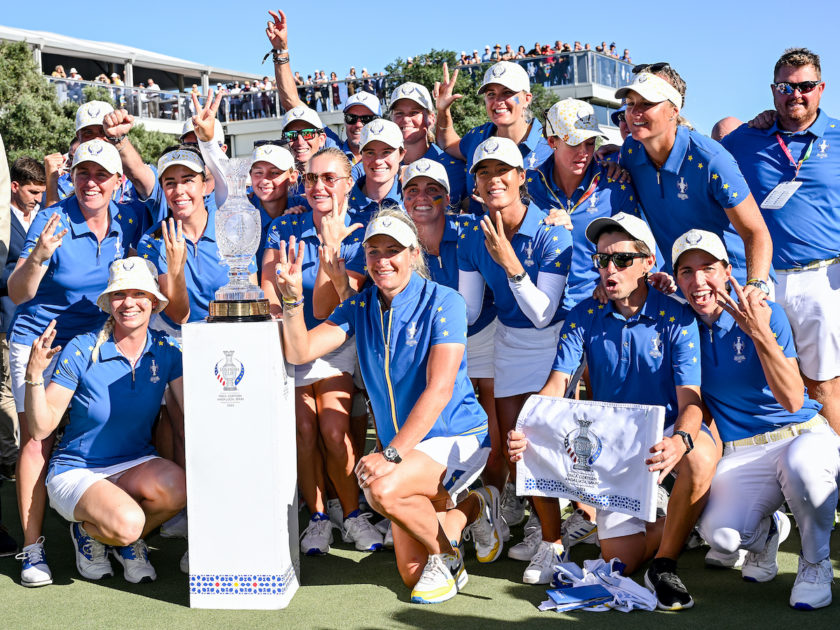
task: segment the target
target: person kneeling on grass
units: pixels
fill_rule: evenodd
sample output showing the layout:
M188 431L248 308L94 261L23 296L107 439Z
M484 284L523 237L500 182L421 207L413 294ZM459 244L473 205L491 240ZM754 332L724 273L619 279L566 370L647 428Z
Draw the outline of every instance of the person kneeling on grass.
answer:
M484 561L496 560L502 549L496 514L486 487L472 492L456 507L453 500L479 476L490 452L486 415L478 403L467 374L465 354L467 323L465 302L457 292L429 280L414 221L399 209L381 209L369 224L363 240L367 269L374 284L343 301L326 321L307 331L303 315L302 263L303 249L291 238L287 248L282 242L276 280L283 307L283 338L285 355L292 364L303 364L331 352L355 334L361 372L369 395L379 439L385 449L362 457L354 471L371 507L391 520L397 566L404 583L412 589L411 600L417 603L438 603L454 597L468 580L457 544L466 525L471 522L477 539L494 541L483 557Z
M101 331L75 336L64 349L51 347L56 334L54 320L34 342L26 372L25 409L30 431L35 440L51 434L70 405L69 420L62 439L51 459L46 484L51 504L70 524L77 568L82 576L94 580L114 575L108 556L109 550L123 567L127 582L151 582L156 578L143 537L180 511L186 504L185 472L179 466L158 456L150 439L165 387L168 383L178 404L182 406L183 395L181 350L171 337L148 328L150 316L164 308L168 301L159 289L153 264L137 256L113 262L108 285L98 298L97 305L110 316ZM45 389L42 374L54 356L61 352L49 385Z

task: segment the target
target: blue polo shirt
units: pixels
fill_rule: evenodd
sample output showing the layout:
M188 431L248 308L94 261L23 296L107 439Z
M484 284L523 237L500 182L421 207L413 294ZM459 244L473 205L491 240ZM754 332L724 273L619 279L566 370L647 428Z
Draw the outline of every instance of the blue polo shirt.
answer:
M209 302L214 300L216 291L229 283L229 266L223 262L219 252L215 231L215 211L209 212L206 228L196 243L185 237L187 251L184 272L190 310L188 322L203 321L209 313ZM166 274L168 270L165 245L159 223L150 230L141 238L137 251L138 255L151 261L155 266L159 274ZM171 320L165 312L161 311L160 315L168 325L179 331L180 325ZM249 273L257 273L257 267L253 258L248 267Z
M116 217L117 207L112 201L109 207L111 225L101 244L88 226L74 194L53 206L37 213L31 224L19 258L28 258L50 217L57 213L60 218L55 234L69 228L60 245L45 264L47 268L34 297L18 306L10 326L10 341L22 344L30 344L44 331L51 320L56 319L56 338L53 345L65 345L76 335L101 327L108 316L95 304L99 294L107 287L111 262L126 257L129 244Z
M818 260L824 260L840 256L840 184L840 120L834 119L820 111L814 123L805 132L793 133L779 129L776 124L765 130L743 125L723 139L722 143L735 157L759 205L776 185L792 179L796 170L777 141L775 134L779 133L796 162L804 157L809 145L813 142L810 156L803 164L796 179L803 184L781 209L761 211L773 241L773 267L778 269L796 268Z
M252 192L248 194L248 199L253 206L259 211L261 224L261 235L259 245L255 255L257 265L260 271L262 271L263 257L267 242L269 228L274 219L268 213L264 208L260 199Z
M398 175L393 178L392 186L386 196L382 201L378 202L371 199L365 194L364 187L366 180L366 176L362 176L355 183L350 193L348 204L348 213L355 221L362 222L366 224L376 211L378 211L381 205L389 205L403 207L403 200L401 184Z
M457 253L459 237L463 217L447 216L444 231L437 256L425 252L429 273L433 281L457 291L459 280ZM481 312L475 323L468 327L468 336L472 336L485 328L496 317L496 310L492 298L492 293L489 289L485 289L484 301ZM463 225L469 225L469 221L464 220Z
M554 153L543 135L543 128L538 119L533 118L530 129L524 141L519 144L519 148L522 153L525 169L535 169ZM466 194L471 196L475 188L475 179L473 174L469 172L473 164L473 157L476 149L481 142L497 134L497 128L495 124L488 122L471 129L460 139L459 148L466 161ZM476 214L484 213L481 204L471 199L469 211Z
M100 346L98 362L94 363L91 357L98 331L77 336L62 351L51 381L74 392L69 413L69 421L60 443L50 461L50 472L56 474L75 468L95 468L111 466L156 453L152 441L152 428L160 410L160 402L167 384L183 375L181 349L173 339L161 331L149 330L145 348L135 367L116 348L113 335Z
M455 291L413 273L406 287L392 299L390 310L383 312L380 306L377 286L372 285L340 304L328 319L350 336L356 335L356 344L361 372L371 401L379 439L383 445L388 445L405 422L427 385L428 358L431 346L451 343L466 344L467 330L466 308L463 298ZM478 403L467 372L465 351L460 362L451 397L425 438L475 435L489 446L486 414Z
M666 253L662 269L672 274L670 254L674 241L689 229L696 228L716 233L724 241L735 278L743 284L747 274L744 245L742 240L731 224L725 210L736 206L749 196L750 190L733 157L717 142L680 124L677 129L675 143L665 164L659 169L651 162L642 144L629 136L622 145L621 164L630 172L648 223L661 251Z
M732 441L775 430L781 427L810 420L823 407L805 393L804 404L797 412L790 413L776 400L769 386L753 341L738 325L728 312L723 311L718 319L710 328L698 319L702 357L702 397L711 412L723 441ZM797 358L790 325L782 308L774 302L767 301L771 308L770 327L786 358Z
M320 241L313 219L312 211L298 215L280 216L272 222L268 231L266 248L279 250L281 241L286 241L287 247L291 236L295 237L296 241L304 243L304 260L302 266L302 277L304 296L304 317L308 329L315 328L321 321L313 315L313 292L320 262L319 253ZM365 275L365 259L362 243L365 228L359 228L342 242L340 255L345 261L346 270ZM345 218L345 226L358 221L346 213Z
M583 301L570 312L561 331L553 370L573 375L585 353L589 368L594 400L609 402L661 405L665 407L665 428L672 426L678 415L677 386L701 386L701 369L698 328L691 309L650 287L645 303L635 315L628 319L619 312L612 301L604 305L591 298Z
M548 226L543 223L546 214L532 203L528 208L518 231L511 240L512 246L530 279L536 285L539 272L568 276L572 255L572 236L566 228L561 226ZM485 237L478 218L471 215L463 215L458 219L461 226L458 247L458 269L470 272L475 271L479 272L492 292L499 319L504 325L515 328L533 328L533 324L521 310L509 286L506 271L492 259L485 245ZM564 320L567 311L562 305L563 297L550 325Z
M591 295L601 278L590 257L596 252L596 246L586 238L585 231L590 222L601 217L609 217L621 212L641 217L635 191L631 183L623 184L607 178L607 169L593 160L576 190L569 198L553 180L554 158L553 154L537 169L526 171L528 192L532 202L547 213L553 208L563 209L570 213L573 244L571 268L564 293L563 308L568 310ZM593 189L593 182L597 176L598 180ZM591 193L584 197L591 188Z

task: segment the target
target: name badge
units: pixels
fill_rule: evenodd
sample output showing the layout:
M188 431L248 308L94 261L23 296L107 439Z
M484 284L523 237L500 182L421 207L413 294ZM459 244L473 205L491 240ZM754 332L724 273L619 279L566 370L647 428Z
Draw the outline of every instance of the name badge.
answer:
M794 180L779 183L767 196L764 201L760 204L761 209L773 210L782 208L798 189L802 185L801 181Z

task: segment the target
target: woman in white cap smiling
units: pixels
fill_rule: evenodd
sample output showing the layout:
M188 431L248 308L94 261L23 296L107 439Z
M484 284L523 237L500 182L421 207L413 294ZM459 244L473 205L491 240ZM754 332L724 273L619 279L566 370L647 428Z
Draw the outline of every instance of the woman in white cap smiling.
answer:
M34 341L26 372L26 405L28 429L37 440L52 434L69 406L69 422L50 462L47 486L51 504L70 523L77 568L83 577L94 580L114 575L108 556L109 550L123 567L126 580L133 583L154 581L156 577L143 537L184 507L186 500L185 472L181 467L158 456L152 443L152 431L165 387L169 385L179 406L183 399L181 350L172 338L148 328L151 315L166 306L167 299L159 290L153 265L137 256L116 261L111 265L109 282L95 302L109 317L102 329L77 336L64 346L52 346L56 338L55 321ZM58 356L49 386L42 375Z
M56 320L55 335L57 343L67 344L73 337L102 325L106 316L96 305L96 298L107 284L109 263L127 254L129 237L124 233L116 216L118 211L111 197L119 184L122 168L118 150L108 143L98 139L81 144L76 150L71 171L75 192L47 211L37 214L31 225L18 262L8 281L8 296L19 306L9 327L10 359L13 392L21 422L21 442L16 484L24 536L24 561L20 582L25 586L40 586L53 582L45 557L41 531L46 499L44 480L46 464L54 439L51 433L34 440L28 430L24 412L24 389L25 371L32 343L52 320Z
M361 370L370 397L378 435L384 450L362 457L355 472L371 506L392 521L397 567L405 584L412 589L411 600L420 603L437 603L454 597L467 580L457 543L468 521L485 520L484 527L495 532L493 517L484 492L473 492L455 508L453 498L466 489L481 472L489 450L486 416L476 400L466 372L465 347L467 332L465 305L458 292L428 280L422 250L412 220L402 210L385 208L369 223L364 240L365 259L373 285L343 301L325 322L308 331L300 308L304 300L302 281L303 246L282 248L277 284L284 301L284 347L288 360L299 365L331 352L355 335Z
M349 203L350 213L358 220L366 223L370 216L383 205L401 206L402 194L399 178L400 167L405 153L403 135L400 129L393 121L379 119L365 125L362 129L360 143L364 175L357 179L350 194Z
M453 103L463 96L454 93L459 70L455 70L450 80L447 64L443 69L443 82L435 84L435 92L437 108L436 133L438 145L455 158L466 161L468 170L467 183L467 193L473 193L475 185L473 173L473 156L479 144L491 137L505 138L514 142L520 152L526 168L536 168L552 153L544 137L541 122L532 117L528 108L532 98L528 74L523 67L513 62L501 61L487 69L478 94L483 94L489 122L473 128L462 138L458 136L450 109ZM473 200L470 211L477 213L482 212L479 204Z

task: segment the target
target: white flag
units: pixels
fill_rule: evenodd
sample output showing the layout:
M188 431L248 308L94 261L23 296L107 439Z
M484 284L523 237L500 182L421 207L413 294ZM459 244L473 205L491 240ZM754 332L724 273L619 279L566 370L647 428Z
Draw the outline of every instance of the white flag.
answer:
M659 406L599 402L533 395L526 402L518 418L516 428L527 436L529 444L517 466L517 495L566 498L604 509L628 514L649 522L655 522L658 472L649 472L645 460L651 456L648 449L662 439L665 409Z

